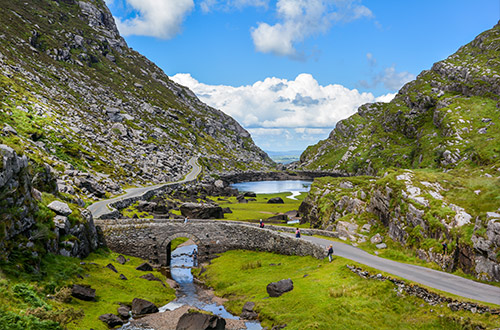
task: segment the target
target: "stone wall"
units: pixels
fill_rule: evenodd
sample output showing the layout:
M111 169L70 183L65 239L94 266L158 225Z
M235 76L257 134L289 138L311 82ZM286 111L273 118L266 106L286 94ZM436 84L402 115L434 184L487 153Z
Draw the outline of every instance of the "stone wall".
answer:
M163 265L167 265L167 246L174 238L182 236L192 238L198 246L198 257L202 261L214 258L216 254L231 250L240 249L271 252L287 255L312 256L319 259L325 256L324 249L312 243L285 235L274 230L236 222L203 220L191 220L186 224L181 220L172 220L129 219L125 220L99 220L95 223L102 229L106 245L115 252L126 254L150 260Z

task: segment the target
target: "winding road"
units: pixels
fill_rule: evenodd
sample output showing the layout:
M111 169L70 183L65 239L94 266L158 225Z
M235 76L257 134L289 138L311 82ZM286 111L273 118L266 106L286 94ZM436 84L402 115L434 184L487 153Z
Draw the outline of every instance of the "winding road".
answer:
M126 199L140 196L152 190L158 189L165 186L176 184L189 182L195 180L200 173L202 168L197 162L198 157L193 157L187 162L192 168L190 172L183 179L179 181L160 184L150 186L131 188L125 190L125 194L121 195L117 197L100 201L90 205L87 209L91 212L94 218L96 219L102 216L102 215L110 213L114 211L110 205L115 202Z
M401 263L370 254L356 247L343 243L315 237L302 235L303 239L322 246L325 248L331 244L333 245L334 255L343 257L368 266L400 277L438 290L450 293L467 298L500 305L500 287L484 284L467 279L448 273L410 264ZM287 234L294 237L294 234Z

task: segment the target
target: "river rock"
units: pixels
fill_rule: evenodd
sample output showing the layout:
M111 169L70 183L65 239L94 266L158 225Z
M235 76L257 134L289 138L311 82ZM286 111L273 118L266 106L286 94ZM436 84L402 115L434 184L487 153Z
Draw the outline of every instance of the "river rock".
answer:
M153 303L143 299L138 298L134 298L132 302L132 313L134 317L142 315L154 313L158 312L158 308Z
M278 297L287 292L293 290L293 281L290 279L284 279L286 280L281 280L277 282L272 282L267 285L266 289L270 297Z
M143 263L137 267L136 266L136 270L145 271L152 271L153 269L153 268L149 263L145 262L146 263Z
M114 314L108 313L109 314L104 314L99 316L99 320L100 320L108 325L109 328L113 328L117 326L120 326L124 324L124 322L121 318Z
M258 315L254 310L255 306L255 303L251 302L246 302L242 309L242 312L240 316L241 318L249 320L257 319Z
M72 211L67 204L60 201L52 201L47 207L56 213L61 215L66 216L70 215L72 212Z
M96 297L95 289L93 289L89 286L79 285L74 284L76 285L73 285L71 295L76 298L81 300L88 301L95 301L95 295Z
M189 203L184 203L180 208L181 213L183 216L187 216L191 218L198 219L220 219L224 218L222 209L220 206L211 204Z
M177 325L176 330L225 330L226 321L222 318L218 316L206 314L198 312L187 312L181 316L179 320Z
M126 320L130 318L130 308L126 306L122 306L117 309L118 316L119 315L122 319Z
M282 198L280 197L276 197L269 199L267 203L272 204L284 204L284 202Z

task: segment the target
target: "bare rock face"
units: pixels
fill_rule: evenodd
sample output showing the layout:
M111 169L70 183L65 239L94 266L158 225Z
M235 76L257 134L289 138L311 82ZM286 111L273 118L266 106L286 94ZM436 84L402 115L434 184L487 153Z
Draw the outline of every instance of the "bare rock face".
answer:
M276 282L271 282L271 283L267 285L266 289L270 297L278 297L287 292L293 290L293 281L290 279L286 279Z
M205 314L197 312L189 312L182 315L177 324L176 330L225 330L226 321L222 318L218 316L214 315Z
M158 312L158 308L153 303L143 299L138 298L134 298L132 302L132 315L137 316L154 313Z
M180 206L181 215L196 219L220 219L224 217L222 208L220 206L211 204L187 203Z

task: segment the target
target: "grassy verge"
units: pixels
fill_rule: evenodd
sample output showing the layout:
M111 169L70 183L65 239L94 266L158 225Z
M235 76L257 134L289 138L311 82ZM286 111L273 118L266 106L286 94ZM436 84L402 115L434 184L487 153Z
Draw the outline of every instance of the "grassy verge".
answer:
M231 251L212 261L202 278L215 289L216 294L228 298L227 308L235 314L239 314L246 301L254 301L263 326L287 324L287 329L332 329L332 325L336 329L470 329L477 325L492 329L500 323L500 316L486 314L480 315L469 312L453 312L444 305L431 306L416 297L402 295L396 292L393 283L362 279L348 270L345 265L354 263L338 257L331 263L308 257L284 256L268 253L262 253L247 251ZM294 283L294 290L276 298L269 298L266 289L268 283L291 277Z
M277 214L283 213L294 210L298 210L301 203L307 194L306 193L302 193L293 200L285 197L292 195L288 192L283 193L269 194L257 194L256 201L250 201L247 203L238 203L236 197L230 197L222 198L228 202L216 200L218 199L214 197L210 198L224 208L229 207L233 213L226 213L223 218L227 220L252 221L257 221L260 219L266 220L268 218ZM284 204L268 204L267 201L275 197L283 198Z
M148 281L139 277L147 273L134 269L144 261L138 258L125 256L129 261L124 265L120 265L115 261L118 255L103 249L93 253L84 260L84 264L80 264L80 259L49 255L44 258L39 271L31 274L17 273L15 268L5 264L0 267L0 329L89 329L102 330L107 329L106 325L97 318L102 314L109 313L116 313L121 303L130 305L134 298L140 298L148 300L159 306L167 303L175 298L175 291L169 287L164 287L158 281ZM89 285L96 290L96 302L91 302L82 301L74 298L70 299L70 287L74 284L84 284ZM104 266L112 264L119 270L117 274ZM157 278L164 279L163 275L157 272L152 272ZM125 275L128 280L119 279L120 274Z

